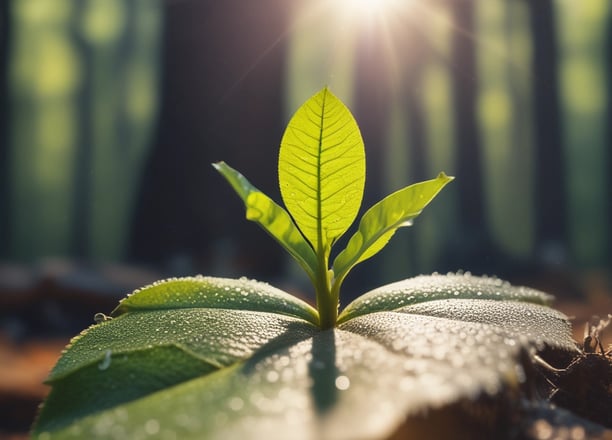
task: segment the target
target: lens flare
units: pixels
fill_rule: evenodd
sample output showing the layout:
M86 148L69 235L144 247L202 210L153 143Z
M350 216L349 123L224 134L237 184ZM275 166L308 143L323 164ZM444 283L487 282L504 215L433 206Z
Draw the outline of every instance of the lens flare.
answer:
M357 12L370 13L379 13L385 10L394 0L346 0L345 2L349 8L354 8Z

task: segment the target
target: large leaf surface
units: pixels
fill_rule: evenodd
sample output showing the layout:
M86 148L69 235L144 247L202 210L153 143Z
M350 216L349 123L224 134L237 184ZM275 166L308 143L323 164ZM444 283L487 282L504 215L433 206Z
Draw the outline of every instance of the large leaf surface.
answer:
M282 138L279 155L279 180L282 197L285 204L299 228L315 249L328 249L348 228L354 220L360 208L365 182L365 156L363 140L356 122L347 107L326 88L305 102L292 117Z
M257 223L291 254L305 270L311 279L314 279L316 268L316 257L314 251L304 238L287 212L270 198L254 186L240 173L223 162L212 164L226 179L243 201L246 209L246 218Z
M484 394L495 394L505 387L516 387L524 377L519 353L548 347L554 350L576 351L565 316L536 302L547 301L547 295L472 276L449 276L446 285L456 284L459 295L445 296L436 290L444 285L443 276L419 277L420 290L413 288L410 295L421 298L404 302L396 292L407 289L397 284L372 291L365 300L376 306L369 314L362 309L335 329L320 331L307 320L285 313L287 306L272 292L260 292L258 299L275 305L277 313L208 307L206 301L201 308L121 308L119 317L92 327L73 342L50 376L53 389L43 409L35 433L37 438L162 438L201 439L266 438L327 439L382 438L394 431L406 416ZM396 301L381 301L385 293L394 297ZM164 286L172 292L172 281Z

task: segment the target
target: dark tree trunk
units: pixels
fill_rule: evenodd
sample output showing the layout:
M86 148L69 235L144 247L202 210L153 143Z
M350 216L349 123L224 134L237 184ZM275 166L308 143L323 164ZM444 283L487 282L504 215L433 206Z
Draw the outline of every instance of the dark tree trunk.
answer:
M607 85L607 106L606 113L608 121L612 121L612 32L612 8L609 8L607 21L606 48L606 66L608 82ZM607 150L606 148L607 156L607 187L608 191L607 196L607 207L608 225L612 224L612 124L608 122L606 136ZM608 227L608 243L607 247L608 253L608 267L612 269L612 227Z
M76 2L73 8L72 26L74 41L81 61L82 79L78 96L78 120L75 145L76 149L73 174L73 227L71 235L71 254L78 258L85 259L90 258L91 236L90 232L91 226L91 209L93 145L92 89L91 85L93 72L92 67L92 48L83 34L82 25L88 2Z
M560 131L560 109L558 89L558 64L556 34L556 19L552 0L529 0L530 16L530 24L533 41L533 51L532 74L534 81L533 87L535 147L535 196L536 228L535 232L536 250L545 259L553 258L552 262L557 263L563 258L568 244L567 233L566 183L564 177L565 167L563 147Z
M479 134L476 110L476 103L478 92L478 80L475 43L477 39L475 21L475 9L478 3L474 0L450 0L449 3L455 29L452 40L450 61L453 103L454 131L456 151L456 183L454 183L458 197L458 210L457 214L458 228L441 264L444 269L453 270L468 268L477 273L501 273L504 263L499 252L492 242L487 216L481 140Z
M474 0L454 0L450 2L454 25L457 30L454 34L451 57L453 101L454 109L457 168L457 184L459 199L459 220L461 229L470 236L483 234L488 237L485 209L485 196L484 192L481 148L476 117L476 101L478 90L478 83L475 47L475 28L474 24L475 6Z
M220 274L275 275L279 272L282 252L255 224L245 221L243 204L209 164L223 159L245 174L254 185L278 199L276 161L284 124L283 107L285 39L290 2L282 0L264 0L253 2L226 0L227 1L165 2L165 28L163 37L161 107L156 136L144 173L132 228L131 257L137 260L162 263L176 257L194 258L198 269Z
M10 44L9 44L11 28L10 16L11 0L5 0L0 3L0 258L7 258L10 253L11 222L10 215L10 199L11 189L9 157L10 139L9 129L10 125L9 97L8 71L10 54L9 51Z

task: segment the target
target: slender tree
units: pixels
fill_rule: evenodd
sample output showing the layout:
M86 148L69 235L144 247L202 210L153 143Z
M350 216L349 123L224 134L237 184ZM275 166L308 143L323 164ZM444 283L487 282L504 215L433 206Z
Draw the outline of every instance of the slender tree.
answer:
M552 0L528 0L530 15L530 25L533 42L533 59L532 63L535 149L535 188L536 226L535 230L536 250L547 255L554 249L565 251L568 244L567 233L567 199L563 145L560 129L560 109L558 85L558 62L555 8Z
M459 194L461 210L459 214L462 227L471 233L479 230L486 231L487 226L484 201L481 148L476 118L477 76L476 66L474 13L475 5L473 0L454 0L450 2L456 30L452 42L451 63L452 71L454 114L457 151L457 185L459 189Z
M11 234L10 227L11 222L10 217L10 195L11 187L10 183L9 162L10 135L9 134L10 123L9 110L9 90L8 77L9 59L10 55L9 50L10 46L9 41L11 29L10 14L11 0L0 1L0 258L8 258L10 251L10 238Z
M271 192L277 187L276 172L272 158L276 156L285 121L283 114L283 85L285 54L285 39L290 2L279 0L265 0L254 2L240 0L210 1L164 2L164 29L162 53L161 111L156 134L144 173L132 228L131 258L160 263L170 256L188 256L202 262L200 268L216 273L242 272L253 276L278 274L282 255L255 226L241 221L243 208L221 181L210 165L213 161L224 160L245 173L256 186ZM220 204L229 205L228 209L218 210ZM235 255L244 256L243 260L236 260Z
M73 39L81 61L81 72L82 78L78 95L78 124L76 124L76 152L73 173L73 210L72 217L73 221L71 251L74 256L83 259L90 257L91 234L91 203L93 156L93 151L92 78L93 72L92 67L93 55L91 46L84 35L82 25L89 3L85 1L75 3L72 9L72 18L71 23Z
M607 123L606 141L608 146L607 151L607 171L607 187L608 191L607 196L607 208L608 224L612 224L612 172L610 172L612 169L612 124ZM607 28L605 45L606 49L606 66L608 79L612 78L612 7L608 5L608 12L606 28ZM609 80L607 84L607 105L606 112L608 121L612 120L612 81ZM608 229L608 267L612 267L612 229L610 226Z
M456 185L459 205L458 218L459 228L457 242L452 244L453 248L448 253L449 270L468 265L476 271L498 271L496 259L497 255L492 244L487 216L483 180L482 146L479 134L476 110L476 103L478 91L478 79L475 42L477 37L475 26L475 9L477 4L476 0L451 0L449 3L455 31L452 38L450 63L451 73L456 154Z

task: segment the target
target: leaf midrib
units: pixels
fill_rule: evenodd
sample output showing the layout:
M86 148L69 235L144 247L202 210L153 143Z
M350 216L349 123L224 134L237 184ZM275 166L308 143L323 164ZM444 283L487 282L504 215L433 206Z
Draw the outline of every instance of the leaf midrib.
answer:
M323 245L322 214L322 178L321 174L322 156L323 135L324 127L324 117L327 93L327 89L325 89L322 99L319 129L318 149L317 160L317 189L316 193L317 197L317 236L318 240L317 253L321 255L325 246Z

